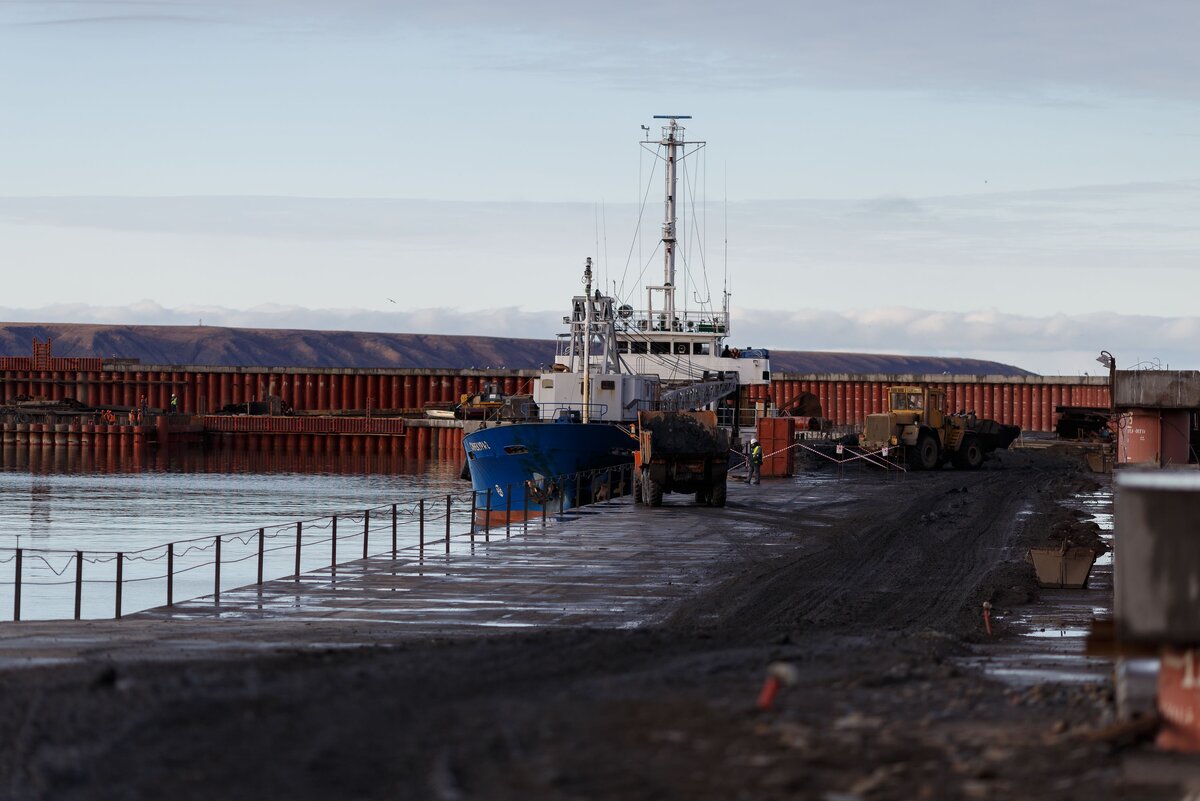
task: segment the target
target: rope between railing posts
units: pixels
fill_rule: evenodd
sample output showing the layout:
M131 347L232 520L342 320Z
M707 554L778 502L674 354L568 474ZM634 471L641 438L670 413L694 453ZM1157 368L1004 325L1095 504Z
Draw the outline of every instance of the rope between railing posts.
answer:
M70 568L73 563L73 558L67 560L62 569L58 570L44 557L39 554L27 554L26 558L31 562L35 560L40 561L52 572L56 575L61 576Z
M135 561L150 562L154 562L167 558L167 554L165 551L157 557L148 557L136 555L126 555L126 561L131 562ZM137 554L141 552L133 552Z

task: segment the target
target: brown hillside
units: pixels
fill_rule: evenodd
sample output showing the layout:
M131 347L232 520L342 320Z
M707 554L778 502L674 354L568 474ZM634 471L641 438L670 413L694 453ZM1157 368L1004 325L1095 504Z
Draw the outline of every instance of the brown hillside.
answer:
M33 323L0 323L0 355L21 356L30 354L32 339L53 339L55 356L134 358L148 364L285 367L430 368L493 368L536 369L553 361L554 346L551 340L494 337L276 329L227 328L206 326L163 326ZM998 362L961 358L772 350L772 369L777 372L859 373L933 373L1011 375L1029 375L1028 371Z

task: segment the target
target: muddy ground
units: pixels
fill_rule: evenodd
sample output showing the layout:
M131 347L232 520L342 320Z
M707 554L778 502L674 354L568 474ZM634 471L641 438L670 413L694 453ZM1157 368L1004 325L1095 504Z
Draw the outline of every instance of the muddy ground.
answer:
M1092 485L1077 457L1053 451L1008 452L976 473L915 474L843 503L833 526L802 528L794 513L762 511L763 525L795 534L793 548L732 553L724 577L655 626L642 630L526 633L452 640L415 639L351 651L291 653L213 660L99 662L0 671L0 798L23 799L735 799L1146 799L1178 797L1178 793L1122 785L1119 758L1132 740L1104 733L1113 720L1112 685L1042 685L1017 690L959 666L958 658L989 644L979 618L982 601L994 603L999 623L994 641L1018 635L1005 627L1006 612L1037 601L1036 586L1019 553L1070 525L1055 501ZM769 662L790 662L799 676L767 713L753 708Z

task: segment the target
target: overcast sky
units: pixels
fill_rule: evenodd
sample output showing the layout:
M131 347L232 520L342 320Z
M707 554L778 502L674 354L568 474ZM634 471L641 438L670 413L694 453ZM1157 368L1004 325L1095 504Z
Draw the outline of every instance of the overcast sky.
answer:
M688 167L689 192L702 202L689 229L690 298L732 287L739 343L782 348L886 351L999 358L1046 374L1092 372L1101 347L1126 364L1156 358L1175 367L1200 368L1196 352L1200 197L1200 4L1192 2L844 2L582 4L542 1L408 3L377 0L141 0L90 2L0 0L0 255L4 278L0 315L12 320L212 323L552 336L587 255L626 298L658 268L653 256L661 193L638 141L654 113L692 114L688 133L709 142ZM637 208L649 184L649 214L636 240Z

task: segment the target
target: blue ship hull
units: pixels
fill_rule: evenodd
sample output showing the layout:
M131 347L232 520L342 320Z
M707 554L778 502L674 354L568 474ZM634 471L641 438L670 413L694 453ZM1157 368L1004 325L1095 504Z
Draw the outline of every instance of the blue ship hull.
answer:
M602 423L530 422L484 428L467 435L463 441L477 503L477 520L483 519L489 507L492 525L572 508L602 496L612 488L614 494L629 491L620 484L629 481L628 471L637 442L626 430L614 425Z

